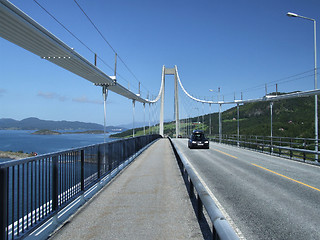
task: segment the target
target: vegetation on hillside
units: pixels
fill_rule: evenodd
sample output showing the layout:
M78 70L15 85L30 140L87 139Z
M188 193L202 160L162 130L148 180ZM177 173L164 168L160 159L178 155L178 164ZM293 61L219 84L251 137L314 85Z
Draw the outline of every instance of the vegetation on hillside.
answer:
M273 107L273 136L288 137L314 138L314 97L299 97L301 98L296 98L278 101L274 102ZM271 128L271 123L270 102L257 102L240 105L240 135L249 135L270 136ZM208 136L211 117L212 125L212 135L215 135L219 133L219 127L218 125L219 113L213 113L198 117L191 118L189 122L192 123L191 129L203 129ZM237 107L236 106L227 110L222 113L222 134L237 134ZM174 136L175 132L175 122L171 122L164 125L164 135ZM190 129L190 125L186 124L186 120L182 118L180 125L180 134L186 136L187 129ZM128 137L132 136L132 129L118 134L112 135L112 137ZM142 135L143 133L143 128L139 128L135 130L135 136ZM159 127L155 126L149 131L158 132ZM204 118L204 122L198 123L198 120L202 121ZM148 133L148 127L146 127L146 133Z
M314 138L314 97L308 97L306 98L297 98L278 101L273 103L273 136L290 137ZM270 136L271 128L271 123L270 102L258 102L256 103L251 103L240 106L240 135L251 135ZM223 124L223 134L237 134L237 120L229 121L228 120L237 119L237 108L233 107L222 114ZM213 133L218 134L218 126L216 123L213 128ZM218 114L213 114L213 121L217 123L218 121Z

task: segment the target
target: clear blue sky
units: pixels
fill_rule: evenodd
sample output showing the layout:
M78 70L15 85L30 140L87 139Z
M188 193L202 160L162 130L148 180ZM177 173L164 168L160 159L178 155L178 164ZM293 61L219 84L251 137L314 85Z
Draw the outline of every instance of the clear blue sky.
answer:
M79 3L141 83L142 96L157 95L160 85L162 64L168 67L178 66L180 78L188 92L202 98L213 98L209 88L216 90L221 86L221 96L225 95L225 100L239 98L242 91L245 99L263 96L265 92L264 85L268 83L268 92L276 91L274 84L279 82L278 91L310 90L314 88L312 71L306 74L311 76L285 82L281 79L314 69L313 46L313 22L301 19L287 17L286 12L291 11L307 17L314 18L318 21L318 32L320 32L320 0L278 0L258 1L254 0L232 1L202 0L198 1L180 0L151 1L111 0L78 0ZM13 118L19 120L29 117L36 117L49 120L67 120L103 123L103 109L101 88L3 39L0 39L1 59L0 118ZM114 54L72 0L62 0L50 1L38 0L38 2L50 12L72 32L111 66L113 66ZM84 47L58 24L32 0L12 0L15 5L63 41L93 63L94 55ZM132 106L130 101L111 92L108 97L107 110L107 125L118 125L130 123L132 119ZM119 61L118 70L122 77L117 80L137 93L138 82L124 67ZM168 78L166 84L166 107L165 119L173 119L173 78ZM192 111L198 108L184 98L181 102L181 108ZM143 108L141 104L136 105L136 121L143 121ZM98 67L110 75L114 75L112 71L98 59ZM261 86L255 89L250 88Z

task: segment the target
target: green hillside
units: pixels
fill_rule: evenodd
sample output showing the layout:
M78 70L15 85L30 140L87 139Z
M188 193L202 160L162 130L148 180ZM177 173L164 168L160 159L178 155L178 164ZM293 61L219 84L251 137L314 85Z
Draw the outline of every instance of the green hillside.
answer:
M298 98L283 100L274 102L273 109L273 136L291 137L314 138L314 97L308 97L302 98ZM251 135L270 136L270 102L258 102L246 104L240 106L240 135ZM237 134L237 107L235 106L227 110L222 113L222 134ZM218 113L204 115L204 123L196 125L198 119L202 122L202 116L192 118L190 122L193 122L193 130L195 128L204 130L208 135L209 131L209 119L211 116L212 122L212 135L218 134ZM173 136L175 132L175 126L174 121L170 123L165 123L164 130L165 134L168 135ZM186 127L185 120L181 120L180 129L181 134L186 136ZM112 135L115 137L127 137L132 134L132 130L121 133L123 135ZM136 135L143 134L143 128L141 128L136 130ZM146 127L146 131L148 134L148 127Z
M313 138L314 136L314 97L308 97L306 98L297 98L278 101L273 103L273 136ZM270 136L270 102L259 102L257 103L253 103L242 105L240 107L240 135L251 135ZM237 134L237 128L237 108L234 107L222 113L222 130L223 134ZM213 134L218 134L218 113L212 114L213 128ZM205 115L205 124L209 125L209 115Z

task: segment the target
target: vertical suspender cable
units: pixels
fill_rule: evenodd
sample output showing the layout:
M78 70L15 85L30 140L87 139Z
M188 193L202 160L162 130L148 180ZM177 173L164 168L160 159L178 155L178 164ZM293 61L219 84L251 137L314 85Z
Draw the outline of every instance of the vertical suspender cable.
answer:
M210 107L209 113L210 111L209 116L209 136L213 135L212 134L212 107L210 103L209 105L209 109Z
M149 102L149 107L148 108L149 112L148 113L149 120L149 124L148 127L149 125L148 132L149 136L150 134L150 126L151 128L150 119L150 104Z
M103 86L103 91L104 107L104 144L106 141L106 103L108 92L107 86Z
M132 100L133 108L133 137L135 137L135 100Z
M273 145L272 147L273 143L273 102L270 102L270 112L271 118L270 116L271 120L270 135L271 138L270 141L271 152L273 152Z
M239 148L239 139L240 135L239 124L240 119L238 118L240 118L239 109L239 102L237 105L237 145Z
M146 135L145 128L145 103L143 103L144 113L144 125L143 129L144 131L144 135Z

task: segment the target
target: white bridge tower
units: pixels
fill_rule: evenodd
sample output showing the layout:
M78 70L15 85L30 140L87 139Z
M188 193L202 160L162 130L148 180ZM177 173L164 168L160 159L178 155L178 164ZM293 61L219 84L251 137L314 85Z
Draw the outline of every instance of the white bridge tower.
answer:
M160 121L159 134L162 136L164 136L164 102L165 82L165 75L174 75L174 101L175 123L176 121L176 138L178 137L179 133L179 111L178 92L178 81L177 70L177 66L176 66L173 68L165 68L165 66L163 66L162 71L162 84L161 82L162 87L161 98L160 117Z

